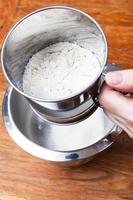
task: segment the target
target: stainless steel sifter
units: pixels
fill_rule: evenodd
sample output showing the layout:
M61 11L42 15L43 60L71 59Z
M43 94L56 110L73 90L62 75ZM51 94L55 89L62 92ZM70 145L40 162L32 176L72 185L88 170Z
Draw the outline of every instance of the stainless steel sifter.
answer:
M98 98L99 90L102 80L102 78L106 71L114 70L114 65L107 65L107 60L108 48L106 39L104 34L101 28L95 20L91 17L85 13L79 10L73 8L61 6L52 6L35 11L26 16L22 19L16 24L14 26L8 34L3 44L1 56L1 60L4 73L7 79L14 89L20 94L27 98L31 106L35 113L47 120L57 123L67 123L65 124L74 123L80 121L91 115L98 107ZM54 43L55 43L65 41L72 42L92 51L97 57L101 65L101 70L97 77L93 81L90 86L89 84L84 91L81 91L77 94L66 99L58 99L54 100L44 99L35 98L34 96L30 96L24 93L22 86L22 79L25 67L28 61L32 56L36 52ZM101 57L100 55L104 55Z

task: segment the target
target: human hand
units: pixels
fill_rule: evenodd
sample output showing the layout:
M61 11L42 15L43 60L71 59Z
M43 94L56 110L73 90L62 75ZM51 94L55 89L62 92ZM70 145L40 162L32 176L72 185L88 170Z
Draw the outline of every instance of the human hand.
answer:
M133 70L131 69L129 70L124 70L113 72L109 72L105 77L105 83L101 90L100 96L99 97L99 101L108 117L126 131L129 136L133 139L133 95L125 96L123 93L131 93L133 94Z

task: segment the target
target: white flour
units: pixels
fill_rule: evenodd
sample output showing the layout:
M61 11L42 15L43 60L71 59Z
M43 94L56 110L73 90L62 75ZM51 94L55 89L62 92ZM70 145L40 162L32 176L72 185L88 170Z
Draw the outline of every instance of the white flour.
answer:
M49 46L33 55L25 68L25 71L23 77L23 88L24 92L28 94L38 98L49 99L60 99L67 98L76 94L82 91L88 87L99 73L101 69L99 61L95 55L89 50L83 48L75 44L67 42L60 42Z

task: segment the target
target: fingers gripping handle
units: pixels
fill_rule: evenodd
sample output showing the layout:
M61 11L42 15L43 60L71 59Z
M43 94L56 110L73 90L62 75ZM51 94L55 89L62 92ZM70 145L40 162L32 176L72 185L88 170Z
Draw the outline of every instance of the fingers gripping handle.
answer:
M105 68L101 76L99 83L98 95L95 99L95 102L96 106L102 107L101 106L99 103L99 98L98 97L100 93L101 88L105 81L105 75L109 72L118 71L122 69L117 65L115 64L110 64L108 63L105 67Z

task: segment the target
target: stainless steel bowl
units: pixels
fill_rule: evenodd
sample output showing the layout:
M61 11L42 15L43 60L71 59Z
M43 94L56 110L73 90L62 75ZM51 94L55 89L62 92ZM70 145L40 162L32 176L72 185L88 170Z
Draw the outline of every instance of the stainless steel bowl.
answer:
M3 116L6 127L10 135L16 143L26 151L35 156L39 158L51 161L58 164L62 164L66 166L73 166L77 165L82 164L90 160L95 156L107 148L116 140L117 137L121 132L123 130L116 125L106 116L101 108L98 108L96 112L92 116L85 120L76 124L70 125L69 126L63 125L55 125L49 122L43 120L34 113L29 104L26 98L11 87L9 87L5 95L3 103ZM97 124L94 124L94 120L97 123L97 118L101 122L101 126L96 126ZM96 132L98 137L96 139L95 137ZM99 130L102 128L103 132Z
M99 90L99 82L101 75L106 68L107 58L107 44L105 36L101 28L95 20L91 17L85 13L79 10L73 8L62 6L54 6L50 7L44 8L31 13L20 20L11 30L8 34L3 44L1 56L1 59L4 72L7 79L14 89L27 98L33 109L40 115L51 121L59 123L68 123L77 122L81 120L90 115L97 109L98 105L96 104ZM45 99L39 99L24 93L22 86L22 79L25 67L28 61L33 54L51 44L56 43L62 41L66 41L78 44L79 45L94 52L97 56L101 65L101 70L97 77L93 81L90 86L89 84L84 91L80 91L79 93L66 99L57 99L53 100ZM99 56L102 51L103 57Z

